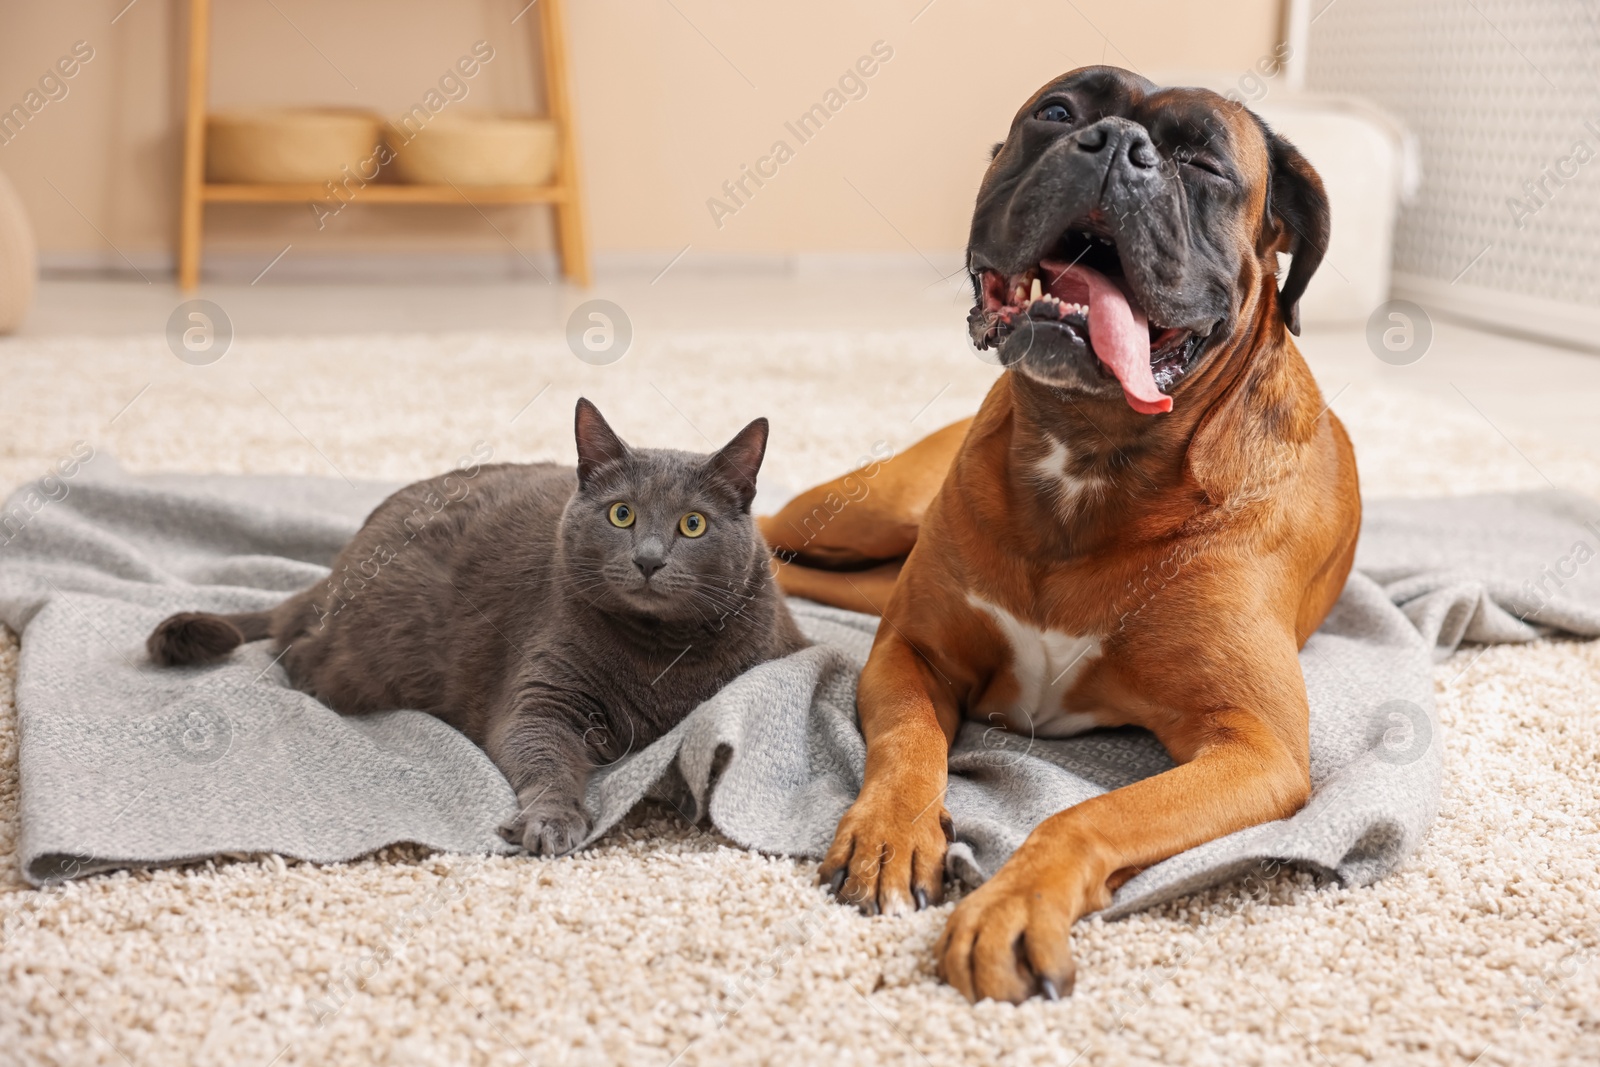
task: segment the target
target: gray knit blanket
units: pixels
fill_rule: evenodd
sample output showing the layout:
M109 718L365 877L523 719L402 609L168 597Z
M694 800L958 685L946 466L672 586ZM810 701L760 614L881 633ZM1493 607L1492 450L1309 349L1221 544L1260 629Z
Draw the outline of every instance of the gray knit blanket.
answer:
M345 718L290 687L267 642L247 646L218 666L157 670L141 647L153 624L176 610L259 610L326 576L328 563L391 486L294 477L126 476L104 458L16 491L0 513L0 619L23 637L18 683L21 861L26 879L38 885L115 868L187 862L221 854L275 853L316 862L346 861L399 841L464 853L508 851L495 829L516 808L510 787L482 752L448 725L415 710ZM1433 662L1463 643L1530 642L1552 634L1600 636L1600 504L1568 494L1538 493L1369 503L1355 571L1335 608L1300 656L1310 700L1312 799L1294 817L1246 829L1154 865L1120 887L1107 915L1126 913L1275 864L1296 864L1350 885L1366 884L1393 870L1419 844L1439 804L1443 743L1433 700ZM598 838L647 797L672 805L750 849L819 858L860 785L865 753L854 710L855 683L877 620L796 600L791 606L814 646L745 673L656 743L596 772L586 797ZM967 723L953 749L947 803L959 838L949 853L950 874L970 886L982 882L1051 813L1173 766L1153 736L1131 727L1047 741Z

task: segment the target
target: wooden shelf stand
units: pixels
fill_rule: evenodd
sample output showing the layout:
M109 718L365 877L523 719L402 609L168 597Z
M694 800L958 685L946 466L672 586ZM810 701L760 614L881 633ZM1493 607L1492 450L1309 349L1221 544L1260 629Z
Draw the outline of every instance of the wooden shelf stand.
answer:
M352 194L350 203L391 204L450 204L465 205L550 204L555 212L557 246L564 275L578 285L589 286L591 278L586 232L582 212L576 136L570 100L563 0L538 0L546 101L550 119L557 126L557 168L551 184L540 186L491 186L423 185L371 182ZM211 203L287 203L326 200L329 188L319 183L217 183L205 181L211 0L190 0L186 106L181 187L178 280L182 290L191 292L198 286L203 248L204 207Z

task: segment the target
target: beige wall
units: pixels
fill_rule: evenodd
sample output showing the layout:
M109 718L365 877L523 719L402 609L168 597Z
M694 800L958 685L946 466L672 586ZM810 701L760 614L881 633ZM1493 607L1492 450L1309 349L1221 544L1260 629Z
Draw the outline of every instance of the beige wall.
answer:
M963 245L965 220L989 144L1002 136L1017 105L1044 80L1075 65L1105 61L1143 70L1189 67L1241 72L1270 49L1278 29L1278 0L1110 0L986 2L979 0L832 0L785 6L688 0L567 0L591 237L601 255L675 253L687 243L707 253L950 250ZM82 39L95 55L0 153L0 162L26 201L50 261L122 262L111 245L142 265L168 262L174 228L185 4L178 0L107 0L99 3L5 4L0 10L0 103L9 108ZM396 114L421 98L447 66L482 38L497 50L460 107L525 112L538 107L533 61L534 10L511 22L526 0L218 0L211 104L357 104ZM471 209L356 205L318 230L305 206L211 208L207 248L273 252L292 241L303 253L431 249L462 253L505 251L503 239ZM786 128L879 41L893 52L816 137L804 145ZM716 225L706 202L782 139L795 153L737 212ZM530 253L549 245L542 208L489 209L494 224Z

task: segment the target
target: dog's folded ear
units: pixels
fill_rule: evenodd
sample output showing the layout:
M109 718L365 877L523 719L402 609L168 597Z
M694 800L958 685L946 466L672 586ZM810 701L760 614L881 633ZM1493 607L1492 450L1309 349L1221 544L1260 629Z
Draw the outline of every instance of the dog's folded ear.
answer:
M1261 126L1268 147L1270 170L1267 210L1272 224L1266 230L1272 242L1272 250L1285 252L1293 256L1290 268L1279 295L1279 310L1287 327L1294 336L1301 334L1299 302L1326 252L1329 240L1331 219L1329 202L1321 178L1302 154L1288 141L1274 132L1263 122Z

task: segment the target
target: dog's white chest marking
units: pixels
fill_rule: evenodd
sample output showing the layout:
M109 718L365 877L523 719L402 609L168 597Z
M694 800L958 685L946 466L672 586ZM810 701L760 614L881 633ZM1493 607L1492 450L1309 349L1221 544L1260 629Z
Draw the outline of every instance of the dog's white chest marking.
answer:
M1100 487L1100 479L1093 477L1079 477L1069 473L1068 466L1071 455L1066 445L1055 437L1047 437L1049 448L1047 452L1029 465L1035 481L1046 496L1061 512L1071 511L1085 494L1097 492Z
M1066 737L1081 733L1098 725L1092 713L1068 711L1063 700L1084 669L1100 655L1101 643L1099 637L1070 635L1056 631L1042 629L969 592L968 602L991 619L1009 644L1012 653L1011 668L1018 690L1014 708L1003 709L1013 729L1029 731L1039 737Z

